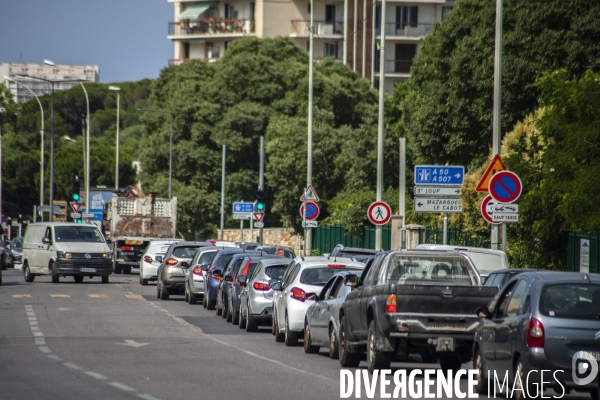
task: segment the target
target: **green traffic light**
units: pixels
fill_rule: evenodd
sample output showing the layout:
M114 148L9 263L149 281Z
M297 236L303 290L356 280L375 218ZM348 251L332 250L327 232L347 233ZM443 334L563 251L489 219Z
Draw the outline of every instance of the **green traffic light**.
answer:
M82 219L77 219L76 222L78 224L82 224Z
M257 210L260 212L264 210L265 206L264 203L258 202L256 206L257 206Z
M80 195L77 193L73 193L72 198L74 199L72 200L78 201L80 199Z

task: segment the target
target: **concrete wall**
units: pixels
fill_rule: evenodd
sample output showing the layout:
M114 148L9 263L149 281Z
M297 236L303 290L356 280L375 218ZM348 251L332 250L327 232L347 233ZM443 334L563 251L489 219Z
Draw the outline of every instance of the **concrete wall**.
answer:
M300 253L303 242L301 235L295 235L291 229L281 228L265 228L263 231L263 243L268 244L280 245L292 247L298 256ZM240 229L228 229L223 232L224 240L236 242L240 241ZM257 242L258 229L253 229L253 238L250 237L250 230L247 226L243 231L243 242Z

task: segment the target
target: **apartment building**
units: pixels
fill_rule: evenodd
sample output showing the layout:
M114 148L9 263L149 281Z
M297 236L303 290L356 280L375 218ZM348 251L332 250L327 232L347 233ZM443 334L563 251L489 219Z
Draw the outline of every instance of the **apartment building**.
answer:
M169 60L169 64L179 64L190 59L217 60L222 56L229 42L245 36L255 36L261 38L281 36L292 38L297 46L308 51L309 47L310 19L311 8L309 0L248 0L207 1L167 0L174 3L174 21L169 22L168 38L174 42L174 58ZM380 57L378 45L381 39L381 2L372 0L352 0L338 1L314 0L314 56L317 61L329 56L345 63L361 76L372 81L376 88L381 80L379 75ZM413 59L419 55L421 41L431 30L435 24L445 19L455 2L446 0L388 0L384 22L386 45L383 81L387 92L392 92L395 85L409 78Z
M80 83L78 82L60 82L63 80L85 80L91 82L99 82L99 67L96 65L76 65L60 64L53 66L43 64L31 63L26 64L18 62L11 63L3 62L0 66L0 78L13 94L16 102L26 102L33 98L32 93L21 85L23 85L32 90L37 97L52 92L52 83L22 75L29 75L57 82L54 83L54 91L67 90ZM4 80L5 76L18 81L20 85L16 83Z

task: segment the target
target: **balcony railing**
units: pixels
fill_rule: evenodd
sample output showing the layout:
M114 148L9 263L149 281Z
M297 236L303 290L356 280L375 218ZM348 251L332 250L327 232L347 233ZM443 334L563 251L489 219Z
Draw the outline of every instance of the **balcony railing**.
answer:
M386 31L386 37L421 37L425 36L430 32L434 25L435 24L421 24L404 22L392 23L386 23L385 27ZM376 29L376 35L379 36L381 32L381 28L378 26Z
M218 59L216 58L211 59L209 58L192 58L194 59L188 58L181 58L179 59L170 59L168 60L168 64L169 66L176 65L180 65L191 60L198 60L210 62L211 61L215 61Z
M399 59L395 60L386 60L384 67L385 73L410 73L410 69L413 63L413 59ZM375 64L375 73L378 74L380 66L378 61L376 59Z
M214 18L206 20L185 20L173 22L169 22L168 27L168 36L184 36L207 35L242 34L251 34L255 32L255 24L254 20L242 19L229 19Z
M343 28L344 22L342 21L331 22L319 21L313 21L316 29L314 33L318 36L343 36ZM310 35L310 21L293 20L292 22L293 30L292 34L306 36Z

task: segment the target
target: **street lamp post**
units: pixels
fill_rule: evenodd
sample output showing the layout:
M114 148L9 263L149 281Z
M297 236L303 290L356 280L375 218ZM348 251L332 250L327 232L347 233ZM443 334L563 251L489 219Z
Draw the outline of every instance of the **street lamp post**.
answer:
M169 184L168 195L169 199L172 199L172 177L173 145L173 112L166 110L159 110L147 108L139 108L138 111L145 111L161 113L170 115L170 139L169 162Z
M89 130L90 122L90 114L89 97L86 89L81 79L76 79L75 81L80 83L85 95L86 99L87 112L86 117L86 137L85 144L86 150L85 171L85 177L86 199L85 203L86 205L86 212L90 213L91 204L90 197L90 134ZM64 70L66 69L56 65L54 62L45 59L43 64L55 67Z
M44 187L44 111L41 103L38 97L30 88L15 80L4 75L4 79L9 82L12 82L27 89L36 99L40 107L41 113L41 156L40 161L41 165L40 174L40 201L39 205L43 207ZM41 213L41 219L43 222L43 213Z
M54 84L57 82L61 82L65 83L70 82L79 82L79 80L52 80L26 74L19 74L15 76L31 78L51 83L51 135L50 140L51 144L50 155L50 164L49 203L50 207L53 207L54 195L54 90ZM50 221L52 221L53 211L51 211L50 216Z
M119 132L120 114L119 116L120 110L120 88L116 86L109 86L109 90L116 91L117 93L117 120L116 143L116 151L115 174L115 190L119 191L118 190L119 186Z

